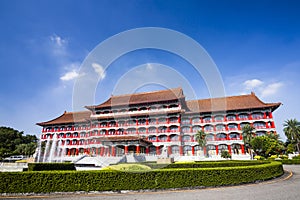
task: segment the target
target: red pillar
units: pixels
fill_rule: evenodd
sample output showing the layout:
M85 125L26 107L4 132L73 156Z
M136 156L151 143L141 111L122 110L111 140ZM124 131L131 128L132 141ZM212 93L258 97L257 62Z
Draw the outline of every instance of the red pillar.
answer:
M196 155L195 154L195 149L193 145L192 147L192 156Z
M80 154L79 153L79 149L77 147L76 149L76 155Z
M204 156L208 155L207 154L206 147L204 145L203 150Z
M266 119L266 112L263 113L263 118Z
M114 156L115 156L115 146L111 146L111 155Z
M245 153L244 145L241 145L242 154L246 154Z
M218 155L219 151L218 149L218 145L215 146L216 151L216 155Z
M171 155L172 153L171 146L168 146L168 155Z
M231 145L228 145L228 150L229 154L232 154Z
M160 150L159 146L156 146L156 154L159 155L160 155Z
M128 145L124 146L124 149L125 155L128 154L128 146L126 146Z
M273 112L269 112L269 117L272 118L273 118L272 113Z
M183 154L183 147L181 146L179 146L179 152L182 157Z
M146 153L148 156L149 152L149 147L147 145L146 149Z
M271 128L275 128L275 125L273 121L271 123Z
M67 151L67 155L70 156L71 152L69 148Z
M138 144L136 147L136 153L139 154L140 152L140 146Z

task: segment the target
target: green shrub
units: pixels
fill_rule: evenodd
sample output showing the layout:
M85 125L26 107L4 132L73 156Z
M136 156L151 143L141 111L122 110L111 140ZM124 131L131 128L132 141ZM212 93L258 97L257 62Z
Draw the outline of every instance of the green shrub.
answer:
M61 192L88 191L109 191L130 190L153 189L178 188L188 187L234 185L244 183L254 182L258 180L264 180L279 176L283 174L282 164L279 162L266 162L262 164L250 166L208 168L172 169L161 169L138 173L133 173L121 171L111 171L107 170L91 171L47 171L11 172L6 172L0 173L0 193L38 193Z
M300 160L300 155L296 155L298 156L295 156L291 159Z
M231 160L231 156L229 152L227 151L222 151L221 153L221 157L226 159L230 158Z
M202 161L194 162L176 163L170 164L161 168L167 169L174 168L209 168L228 167L247 166L258 165L269 163L271 162L269 161L259 161L253 160L245 161L227 160L225 161Z
M28 171L40 171L57 170L76 170L74 163L28 163Z
M279 161L283 163L281 164L300 164L300 159L283 159L285 160L281 160Z
M265 160L265 157L257 155L258 156L254 156L254 159L259 160Z
M278 158L284 159L288 159L288 156L286 155L279 155Z
M112 165L101 169L104 170L114 170L129 171L133 171L133 172L137 171L139 172L144 171L148 171L152 169L148 166L140 164L119 164L117 165Z
M276 155L272 155L268 158L273 159L275 159L279 157Z

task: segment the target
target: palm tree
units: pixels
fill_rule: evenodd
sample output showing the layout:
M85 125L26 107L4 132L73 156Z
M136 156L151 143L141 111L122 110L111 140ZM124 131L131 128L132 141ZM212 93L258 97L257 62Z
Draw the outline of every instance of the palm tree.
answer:
M300 132L300 122L299 122L295 119L289 119L291 120L286 120L283 125L284 127L284 129L283 129L286 136L292 143L296 143L297 151L300 152L299 150Z
M198 143L201 148L202 146L204 153L206 150L205 151L206 146L205 148L206 144L206 134L203 130L199 130L195 135L195 139Z
M253 138L254 134L254 131L256 129L248 124L244 126L243 125L242 131L243 139L245 146L248 151L249 155L250 154L252 160L252 158L251 144L250 143Z

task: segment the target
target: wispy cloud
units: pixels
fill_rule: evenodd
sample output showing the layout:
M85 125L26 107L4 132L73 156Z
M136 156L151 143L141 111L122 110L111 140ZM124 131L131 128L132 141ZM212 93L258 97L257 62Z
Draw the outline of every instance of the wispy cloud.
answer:
M74 79L78 77L79 75L79 73L74 70L73 70L69 72L68 72L59 78L64 81L69 81Z
M103 80L105 78L106 74L103 67L99 64L97 63L92 63L92 68L93 66L94 70L98 75L101 80Z
M54 54L56 56L66 56L68 52L67 53L68 40L56 34L54 34L49 37L50 45L50 49L53 55Z
M53 43L59 47L62 47L67 44L67 40L62 38L62 37L59 36L55 34L51 36L50 35L50 40L53 42L55 42Z
M284 84L280 82L275 82L277 83L272 83L267 85L263 88L261 90L261 96L264 97L268 97L276 94L281 89Z
M246 89L253 89L263 85L263 82L261 80L255 79L251 79L253 80L247 80L242 84L244 85Z

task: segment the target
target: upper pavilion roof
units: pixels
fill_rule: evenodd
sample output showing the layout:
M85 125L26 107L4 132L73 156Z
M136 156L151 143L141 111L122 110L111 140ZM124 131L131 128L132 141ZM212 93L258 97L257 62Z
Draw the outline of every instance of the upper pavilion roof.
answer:
M105 108L109 108L115 106L128 106L134 104L138 104L156 102L160 102L173 100L177 100L185 97L183 93L182 88L173 88L175 89L171 89L156 91L139 93L122 95L112 96L106 101L103 103L98 105L92 106L85 106L86 108L91 110L94 109Z
M273 112L277 108L282 104L280 103L265 103L262 101L252 92L251 94L245 95L233 96L217 98L194 100L186 101L187 105L188 108L190 112L200 112L204 113L207 112L228 111L240 110L262 108L271 108Z
M70 123L75 123L84 122L88 119L90 118L91 112L89 111L71 112L67 112L65 111L62 115L52 120L45 122L38 123L36 124L41 126L50 125L63 124Z

